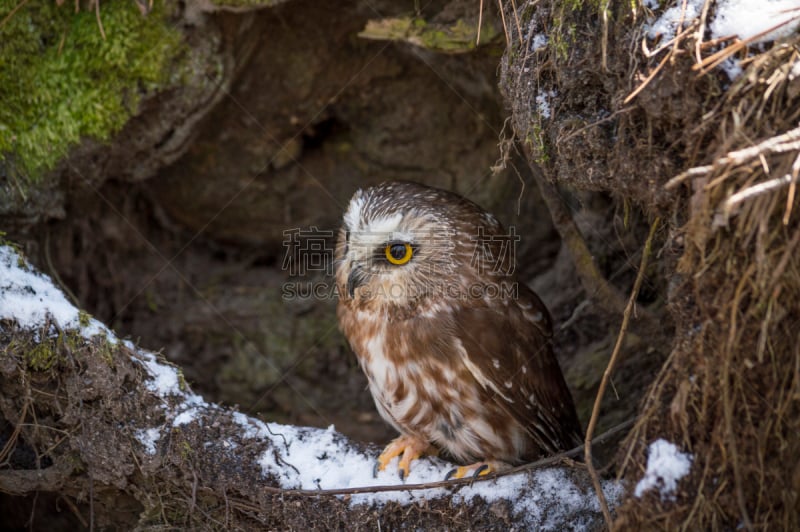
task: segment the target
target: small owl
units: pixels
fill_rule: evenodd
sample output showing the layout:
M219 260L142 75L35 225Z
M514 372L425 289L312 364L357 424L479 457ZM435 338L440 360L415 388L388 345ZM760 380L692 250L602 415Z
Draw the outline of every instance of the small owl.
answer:
M390 182L356 192L349 203L337 241L335 266L339 323L367 378L378 412L401 434L381 453L376 467L382 471L393 458L399 456L399 474L405 479L414 458L442 451L464 465L450 472L447 478L486 474L576 446L582 436L573 401L551 347L552 328L549 313L538 297L514 276L513 238L492 215L455 193L408 182Z

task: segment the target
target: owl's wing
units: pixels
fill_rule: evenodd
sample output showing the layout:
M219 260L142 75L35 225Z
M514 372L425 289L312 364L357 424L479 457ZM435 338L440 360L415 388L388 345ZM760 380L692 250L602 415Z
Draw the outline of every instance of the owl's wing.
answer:
M475 304L459 307L453 318L458 329L455 333L464 347L462 355L469 370L487 393L489 400L495 402L510 416L526 429L543 453L553 453L572 448L580 443L582 434L572 398L552 349L550 315L541 301L525 284L519 283L517 297L480 301Z

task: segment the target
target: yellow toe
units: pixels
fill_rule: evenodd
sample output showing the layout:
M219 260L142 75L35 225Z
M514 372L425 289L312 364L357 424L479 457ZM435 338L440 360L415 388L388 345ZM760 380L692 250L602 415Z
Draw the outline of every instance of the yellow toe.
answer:
M418 458L429 449L429 443L412 436L402 435L391 442L384 450L378 458L376 470L381 471L385 470L388 464L396 457L401 456L398 466L398 472L402 480L407 478L410 472L410 465L412 461Z

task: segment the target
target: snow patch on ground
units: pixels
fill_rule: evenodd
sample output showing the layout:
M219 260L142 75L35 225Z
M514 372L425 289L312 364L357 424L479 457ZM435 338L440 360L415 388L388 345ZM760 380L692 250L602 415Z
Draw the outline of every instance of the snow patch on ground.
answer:
M105 335L109 341L116 344L116 338L107 327L97 320L87 315L82 315L66 298L61 290L55 287L48 277L32 269L24 258L10 246L0 245L0 317L15 320L20 327L28 329L37 329L44 325L48 318L63 330L68 329L79 330L84 337L89 339L97 335ZM55 329L54 334L59 334Z
M374 473L375 457L355 450L332 426L327 429L300 428L272 423L264 424L240 414L239 422L246 426L252 438L270 438L278 445L262 454L258 461L265 475L276 478L282 488L314 490L421 484L441 481L455 465L436 458L426 457L413 462L409 476L404 482L397 474L397 458L393 459L384 471ZM501 500L510 501L515 518L533 528L541 530L559 530L575 516L583 512L599 513L601 509L593 492L585 492L575 484L564 469L552 468L510 475L466 485L355 494L350 497L350 505L383 503L391 501L407 504L419 500L428 500L452 493L454 503L467 503L477 496L489 503ZM624 491L620 483L604 482L604 493L613 507ZM582 529L590 524L571 521L573 529Z
M636 485L634 495L639 498L647 491L654 488L659 489L662 499L674 497L674 493L678 481L689 473L693 458L691 454L679 452L677 446L663 439L659 439L650 444L648 451L648 457L645 475Z
M647 34L650 39L654 39L661 35L661 42L665 42L675 37L679 30L684 28L700 16L704 0L687 0L684 9L683 0L673 0L672 7L667 8L659 17L655 22L649 25ZM657 2L652 2L646 5L651 9L655 9L659 7Z
M409 476L404 482L397 474L397 457L382 471L373 476L376 454L360 450L331 426L327 429L299 427L264 422L237 412L231 414L233 421L240 426L242 439L253 439L272 444L257 458L264 476L276 480L281 487L289 489L341 489L377 486L401 486L441 481L454 466L437 458L427 457L413 462ZM351 505L378 504L393 501L403 504L454 494L454 502L467 502L478 496L489 503L500 500L510 501L514 519L522 526L540 530L559 529L567 522L573 530L585 528L590 524L574 520L579 512L600 513L594 491L583 492L564 469L552 468L449 487L400 490L355 494L350 497ZM39 330L48 318L56 320L62 329L78 330L88 338L96 334L104 334L109 342L121 341L100 322L87 320L64 296L48 277L34 271L11 247L0 245L0 318L15 320L22 328ZM163 400L165 422L156 426L134 429L134 435L148 455L156 455L161 435L176 427L199 421L204 410L223 410L219 406L208 403L187 388L177 368L159 360L155 354L137 347L127 339L121 343L132 352L133 359L145 368L149 376L145 386L151 393ZM609 481L603 484L609 503L613 506L622 494L621 484ZM220 441L208 441L207 445L220 444L227 449L239 447L236 442L225 439Z
M545 47L549 41L547 36L543 33L538 33L533 36L531 40L531 51L534 52Z
M800 22L800 0L722 0L717 4L714 19L709 26L712 33L712 38L718 38L736 35L739 39L746 40L779 25L781 27L755 40L754 42L768 42L789 36L797 30Z
M156 445L160 437L160 429L157 427L147 429L136 430L135 435L140 443L144 446L146 453L150 455L155 455L156 451Z
M551 104L552 100L557 97L557 91L552 90L550 91L539 91L535 98L536 105L540 116L546 119L550 118L552 113Z
M741 40L750 39L762 33L767 32L752 43L766 43L790 36L797 31L800 24L800 0L718 0L713 6L706 21L712 40L734 36ZM655 20L650 19L645 27L649 39L660 38L660 44L666 43L700 17L705 0L687 0L684 7L684 0L672 0L664 5L664 10ZM722 64L722 68L732 81L739 76L742 70L737 59L732 58ZM645 0L645 6L654 11L660 8L657 0ZM780 26L771 32L767 30Z

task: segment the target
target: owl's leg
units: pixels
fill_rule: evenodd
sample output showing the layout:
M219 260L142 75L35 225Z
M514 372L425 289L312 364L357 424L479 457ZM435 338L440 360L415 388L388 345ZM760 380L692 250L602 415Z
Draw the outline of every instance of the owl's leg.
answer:
M510 465L504 462L496 461L486 461L465 466L461 466L453 469L446 474L445 479L446 480L453 478L457 479L469 477L475 478L481 476L503 471L509 469Z
M401 435L390 443L379 456L377 461L375 474L379 471L383 471L391 460L398 456L401 456L398 466L398 472L402 480L407 478L410 471L410 463L427 452L431 446L429 442L413 436L407 435Z

